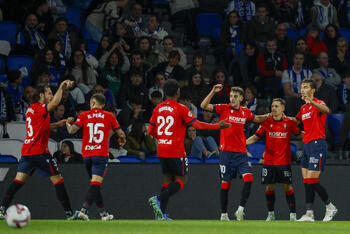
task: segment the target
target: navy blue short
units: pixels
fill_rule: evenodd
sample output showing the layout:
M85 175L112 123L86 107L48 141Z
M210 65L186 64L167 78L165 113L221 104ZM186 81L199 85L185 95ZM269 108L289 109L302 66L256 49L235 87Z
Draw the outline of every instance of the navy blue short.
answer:
M262 170L262 179L261 183L264 184L274 184L278 183L287 184L292 184L292 173L291 166L289 165L263 165Z
M97 175L103 177L104 177L106 172L108 163L108 159L107 157L99 156L92 156L90 157L86 157L82 160L84 160L85 167L87 171L90 178L92 178L92 175Z
M31 175L33 174L36 169L41 177L49 177L60 174L60 173L57 166L57 162L55 158L50 154L46 154L29 156L22 156L20 160L19 159L18 169L17 171Z
M251 164L248 159L248 157L246 153L240 153L225 151L220 151L219 156L220 161L219 161L221 180L226 181L230 181L237 176L237 172L241 175L249 173L252 173L252 169Z
M159 157L160 162L162 169L162 173L165 174L170 174L176 176L183 176L187 174L188 172L188 159L187 157L177 158L167 158Z
M327 144L325 140L326 139L320 139L309 142L308 144L304 144L303 149L302 157L301 158L301 167L309 170L320 171L324 171L324 167L326 162L327 150Z

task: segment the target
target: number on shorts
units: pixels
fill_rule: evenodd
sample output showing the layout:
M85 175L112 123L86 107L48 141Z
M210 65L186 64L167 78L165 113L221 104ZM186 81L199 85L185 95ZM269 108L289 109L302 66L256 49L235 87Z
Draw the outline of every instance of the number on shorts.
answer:
M262 171L262 176L267 176L267 172L268 173L266 168L263 168Z
M225 174L226 170L226 166L224 165L220 165L220 172L223 174Z

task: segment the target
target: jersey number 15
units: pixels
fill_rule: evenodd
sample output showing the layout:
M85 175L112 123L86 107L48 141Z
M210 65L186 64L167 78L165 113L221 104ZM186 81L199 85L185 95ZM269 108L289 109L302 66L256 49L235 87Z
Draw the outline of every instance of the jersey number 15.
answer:
M100 129L105 127L103 123L99 123L93 124L95 123L88 123L87 126L89 129L89 143L92 143L93 140L96 143L100 143L102 142L104 137L104 132Z

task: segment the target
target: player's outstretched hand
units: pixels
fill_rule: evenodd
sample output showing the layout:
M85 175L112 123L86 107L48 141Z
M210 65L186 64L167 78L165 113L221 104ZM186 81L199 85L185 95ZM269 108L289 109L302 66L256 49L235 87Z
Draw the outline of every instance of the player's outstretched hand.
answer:
M223 88L224 87L220 84L216 84L215 87L214 85L211 92L216 93L220 92Z
M120 137L119 136L118 141L121 147L125 145L126 143L126 138L124 137Z
M66 125L67 119L63 119L57 122L56 123L56 127L61 127Z
M68 89L74 85L74 81L68 80L66 80L62 82L60 86L60 88L68 88Z
M227 119L223 120L222 119L219 123L220 129L224 129L229 127L232 125L230 124L225 122Z

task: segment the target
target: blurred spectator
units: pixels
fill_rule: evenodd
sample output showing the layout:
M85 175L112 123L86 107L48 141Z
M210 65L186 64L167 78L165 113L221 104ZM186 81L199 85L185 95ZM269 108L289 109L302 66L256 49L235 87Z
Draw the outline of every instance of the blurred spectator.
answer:
M187 156L195 157L201 159L205 159L210 157L213 155L218 156L219 153L218 146L215 141L213 137L209 136L208 137L204 139L199 136L197 136L197 132L195 128L192 126L188 126L186 132L186 136L184 141L185 149Z
M148 79L151 79L148 75L150 68L145 62L144 64L144 54L139 50L134 50L131 55L131 65L127 80L123 80L128 83L130 82L130 74L132 70L137 70L141 71L144 79L143 80L146 86L147 87L148 87L152 86L153 82L153 81Z
M254 42L247 42L244 46L243 50L240 53L238 57L239 68L241 80L241 82L240 86L242 87L246 87L254 83L258 79L257 58L259 54L259 51L257 47Z
M286 57L278 50L277 43L276 39L269 39L267 42L265 51L259 54L257 61L258 65L259 76L260 78L257 83L258 87L264 97L268 96L272 98L279 97L281 96L281 88L280 88L283 71L287 69L288 65L287 64Z
M337 9L331 4L329 0L320 0L318 1L314 1L314 5L311 9L312 24L317 26L320 30L325 30L325 27L329 24L333 24L339 27L339 24L337 14Z
M105 88L109 88L115 97L117 95L120 89L123 75L129 70L130 66L129 60L125 53L121 54L119 51L114 49L114 45L111 50L101 58L102 61L105 57L105 63L101 63L101 60L100 63L100 69L99 83Z
M332 113L337 111L338 109L338 99L336 93L333 88L333 87L325 83L325 79L320 76L319 74L315 73L314 73L311 78L314 80L316 86L316 90L315 95L314 93L315 98L319 99L325 102L328 107L330 108L331 112Z
M101 38L98 48L95 52L95 56L97 60L100 60L102 56L106 54L110 49L112 46L112 41L109 36L105 35Z
M205 139L208 137L213 137L217 145L220 141L220 130L197 130L197 135L204 139ZM218 123L219 119L217 115L214 115L214 113L204 110L203 110L201 114L198 115L198 120L208 123Z
M35 78L37 86L39 84L46 85L51 87L53 86L50 86L50 72L47 67L43 67L38 71L37 76L36 78ZM55 88L54 86L53 88Z
M56 158L57 162L60 163L83 163L82 155L78 153L74 150L74 145L71 141L67 140L66 140L61 143L61 148L53 154L53 157Z
M117 22L123 22L124 20L122 17L122 10L127 4L129 0L117 0L119 1L100 2L92 11L87 13L88 14L85 26L88 32L91 36L93 40L97 41L101 41L103 33L108 33L110 28Z
M166 79L164 73L160 72L159 72L155 74L154 79L154 85L150 88L149 89L149 98L151 101L151 93L153 93L155 91L159 91L161 93L162 97L163 98L164 98L164 94L163 87L165 83Z
M62 43L60 39L50 39L48 40L47 41L47 47L51 49L53 53L55 61L59 61L60 67L60 72L63 73L65 72L66 68L66 59L63 53L62 52Z
M23 94L21 98L18 103L18 105L16 108L16 120L19 121L25 121L25 118L26 112L28 108L32 103L33 101L33 97L35 90L33 87L34 86L26 86L28 87L24 88Z
M161 23L159 17L156 15L151 15L148 20L147 28L141 33L142 36L146 36L150 38L153 43L151 44L158 46L168 34L168 32L160 26Z
M85 97L83 93L77 85L75 82L74 84L69 90L69 96L73 99L76 104L76 106L80 104L86 103L85 102ZM65 78L68 79L72 81L75 81L75 78L73 76L69 76Z
M349 69L350 63L350 54L348 46L348 42L346 38L342 37L339 37L337 41L336 47L335 51L332 51L332 53L329 53L330 63L330 67L333 67L340 76L343 76L345 72Z
M152 115L154 108L163 101L163 95L159 90L155 90L152 92L150 92L149 97L150 95L150 100L148 100L148 102L145 108L144 116L144 120L147 122L149 121Z
M318 73L324 80L325 78L325 83L333 87L334 90L338 90L337 89L341 82L341 79L338 73L333 68L329 68L328 65L329 65L328 54L324 52L320 52L317 58L317 61L319 65L320 66L312 71L314 73Z
M145 36L142 36L138 41L138 49L142 52L144 53L145 57L144 63L150 66L151 68L157 65L158 63L158 54L156 54L152 47L151 41L149 37Z
M113 31L111 37L114 38L113 42L117 42L121 45L125 52L129 53L134 47L134 39L126 35L127 25L122 23L116 23L113 27Z
M25 22L25 24L20 30L17 34L17 43L15 47L15 49L16 53L21 54L26 54L32 56L33 58L35 54L39 53L39 51L45 47L45 40L44 36L40 31L38 28L38 19L36 15L32 13L27 15Z
M251 41L255 41L258 47L260 48L264 48L266 43L269 37L270 39L271 35L273 35L275 27L275 23L273 19L268 16L268 10L266 6L267 5L261 5L257 7L257 12L256 16L253 16L253 18L248 24L248 40Z
M180 58L180 54L178 51L174 50L169 53L168 60L168 62L164 62L160 63L154 68L153 73L157 73L161 72L165 74L166 79L174 79L180 82L180 85L184 86L185 82L185 72L184 68L180 65L179 64Z
M293 40L289 37L287 35L287 29L286 24L282 23L278 23L275 30L275 35L277 40L277 44L279 51L283 53L286 58L290 57L293 50L294 52L294 44Z
M344 112L346 111L347 106L350 106L347 104L350 104L350 74L349 72L345 72L347 73L344 73L342 80L343 81L340 86L337 93L338 94L339 106L339 111Z
M96 84L93 88L88 94L87 98L86 99L89 104L90 99L93 94L99 93L105 95L105 102L107 107L112 106L116 106L115 98L110 89L106 88L105 88L101 85L100 84Z
M317 56L320 52L324 52L327 53L328 51L326 44L320 39L320 34L319 30L315 27L314 26L310 26L307 31L307 45L308 49L312 55Z
M257 98L257 90L255 86L248 86L245 90L244 95L245 105L251 112L255 114L258 103Z
M217 68L213 73L213 82L211 86L213 86L217 84L221 84L223 87L223 88L220 92L215 94L212 100L212 104L214 104L229 103L230 87L228 83L228 79L227 74L225 70L221 68Z
M209 87L207 84L205 84L200 73L196 72L194 72L188 81L188 86L184 86L183 89L186 92L190 93L192 102L197 108L200 108L200 105L203 100L207 95L210 92Z
M120 91L120 93L118 97L117 103L120 108L122 108L125 106L132 95L136 95L142 98L143 102L142 101L142 106L145 107L147 103L148 99L148 92L143 81L143 75L141 71L139 70L132 70L130 74L130 83L125 83L122 87Z
M171 36L167 36L165 37L164 37L162 45L156 52L158 55L158 62L160 63L164 62L168 62L169 53L174 50L178 51L180 55L180 59L179 64L180 65L185 68L187 64L187 60L186 56L181 48L174 47L174 41L172 37Z
M118 115L117 119L119 123L125 132L127 132L128 127L133 124L137 122L144 122L143 115L142 111L143 97L138 96L136 95L132 95L129 100L127 104L122 109Z
M185 105L191 112L196 118L197 116L198 110L196 106L193 104L192 99L192 95L191 91L187 90L186 90L183 88L181 88L181 93L179 99L179 103Z
M136 2L135 2L131 4L130 8L130 12L127 16L126 19L131 22L130 26L127 27L127 35L134 37L138 37L143 30L144 32L144 30L146 26L146 21L142 13L143 13L143 7L140 3Z
M294 28L298 30L304 28L311 22L310 11L310 10L313 5L312 1L308 0L289 0L287 1L282 1L282 3L277 14L277 18L279 22L286 23L288 24L288 27L290 27Z
M22 76L20 71L18 70L10 70L7 74L7 81L8 79L7 86L7 91L10 96L11 96L13 108L16 110L15 108L18 107L21 97L22 99L23 87L21 86L22 80Z
M348 72L344 74L343 79L343 83L340 87L338 94L338 95L340 102L340 110L345 113L344 114L344 118L340 127L338 137L339 135L339 144L337 145L338 155L339 158L343 158L343 152L348 136L350 129L350 73Z
M119 136L117 134L113 134L110 138L109 145L109 152L110 160L112 155L114 158L115 159L120 156L126 156L127 154L127 150L126 150L121 146L120 145L119 140ZM117 160L116 160L117 162L119 161Z
M56 141L57 142L59 142L67 138L72 138L73 135L70 135L67 130L66 126L61 126L63 127L57 127L53 129L50 129L50 138ZM53 123L58 122L64 119L65 109L65 108L64 104L59 104L54 110L51 115L50 118L50 123Z
M132 125L131 130L127 137L126 143L124 148L128 151L128 155L134 155L138 156L141 160L145 160L146 157L153 155L155 155L157 150L157 146L152 136L147 133L146 127L144 122L137 122Z
M30 10L35 11L32 8L36 0L5 0L1 1L1 9L3 16L3 20L16 22L18 25L23 24L27 15L27 14Z
M304 66L312 70L313 69L317 67L318 67L317 61L316 60L316 56L315 56L311 54L310 53L307 47L307 41L304 37L300 37L296 39L295 52L299 52L304 54ZM289 64L292 64L292 61L290 61Z
M223 23L222 22L220 33L220 51L222 62L227 67L230 62L235 56L236 54L235 47L242 43L246 40L246 26L242 24L240 20L239 13L236 11L231 11L227 16L227 17Z
M85 58L89 66L96 71L97 70L99 65L99 61L92 55L89 53L85 42L84 40L77 40L75 45L74 48L74 49L78 49L82 50L85 56ZM96 74L97 76L97 71Z
M339 6L338 11L338 16L340 27L350 28L350 1L348 0L341 0L342 4Z
M58 87L59 82L61 78L60 66L60 62L55 59L54 55L53 50L47 47L40 52L38 56L35 60L33 64L31 69L30 76L34 85L38 84L37 80L43 68L45 67L49 70L50 86L54 87Z
M48 36L48 39L57 39L61 40L62 46L61 52L65 55L66 59L69 59L71 56L73 48L73 45L75 45L77 38L77 37L74 31L70 31L68 28L68 22L66 18L62 17L59 17L55 22L55 27Z
M331 53L335 51L336 49L337 41L340 36L339 30L336 26L332 24L328 24L325 29L324 39L323 40L327 47L329 53Z
M84 52L79 49L75 49L77 50L74 50L70 59L66 75L71 76L73 76L77 85L81 90L84 94L87 94L96 83L97 79L96 80L96 75L92 68L89 66L85 58Z
M226 14L230 14L232 11L236 11L239 15L239 19L240 18L242 22L246 23L252 19L255 14L255 4L253 1L249 0L232 0L228 3L228 7L225 10Z
M282 79L283 90L284 92L286 104L286 114L289 116L294 116L298 113L301 106L301 98L300 100L301 92L301 82L307 78L311 78L312 74L309 68L303 66L304 60L304 54L300 52L296 52L293 57L293 65L289 68L283 72Z
M49 6L47 2L47 0L35 0L33 7L33 12L37 15L39 24L38 23L38 28L42 33L46 38L52 29L54 24L54 21L51 13L49 10Z
M49 7L49 9L51 13L55 19L61 15L65 14L67 9L65 5L63 4L62 0L47 0Z
M62 94L61 104L64 105L64 114L63 118L66 118L74 116L75 112L75 109L77 105L77 103L70 94L70 90L68 88L64 88Z
M190 79L190 78L194 72L199 72L201 75L204 83L206 84L210 84L211 82L211 80L209 72L206 67L206 58L204 53L200 51L198 51L194 53L192 61L192 65L186 70L186 80Z
M1 82L0 84L0 123L4 125L6 122L15 121L16 119L15 111L13 107L13 104L11 96L8 93L6 87L5 88Z

